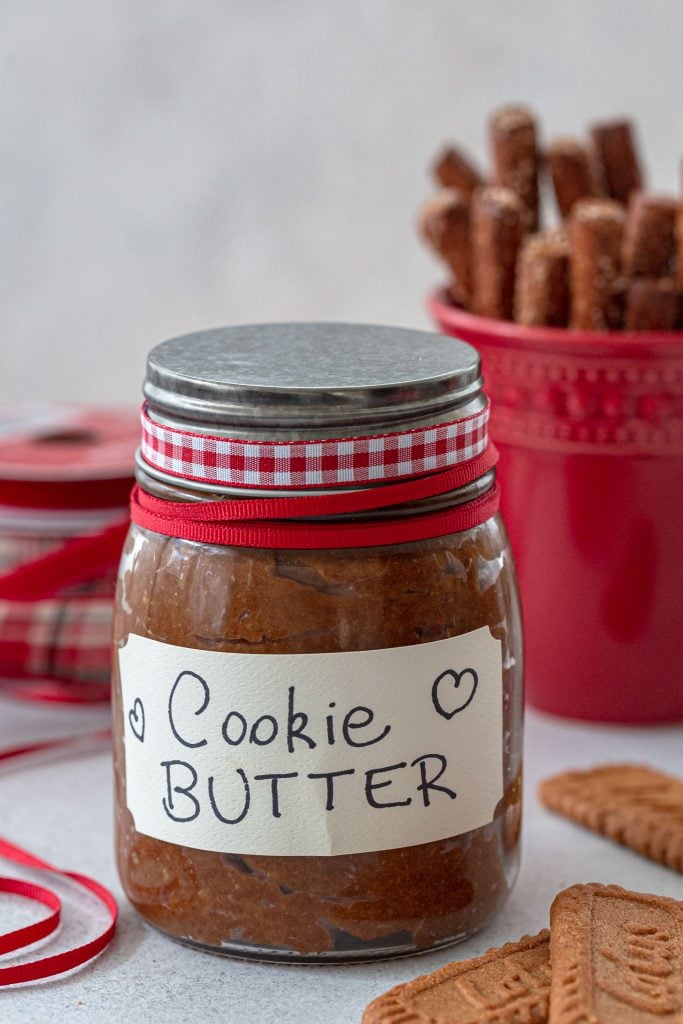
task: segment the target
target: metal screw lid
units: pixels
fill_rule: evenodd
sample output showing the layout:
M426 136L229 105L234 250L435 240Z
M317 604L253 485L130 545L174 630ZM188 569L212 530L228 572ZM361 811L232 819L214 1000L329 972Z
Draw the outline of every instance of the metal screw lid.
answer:
M479 354L469 344L429 332L373 325L307 322L303 323L273 323L225 327L180 336L158 344L148 355L144 392L152 418L161 423L181 423L189 429L206 430L228 436L269 440L320 438L392 431L459 419L484 406Z

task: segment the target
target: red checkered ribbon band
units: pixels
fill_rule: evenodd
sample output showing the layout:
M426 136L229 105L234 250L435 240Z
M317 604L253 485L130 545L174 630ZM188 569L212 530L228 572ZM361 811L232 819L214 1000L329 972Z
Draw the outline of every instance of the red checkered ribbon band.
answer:
M200 434L154 422L143 407L141 456L148 465L173 476L203 483L249 488L294 488L333 487L398 480L440 471L468 462L484 452L488 444L487 425L490 411L488 407L464 419L406 431L367 436L288 442L250 441Z

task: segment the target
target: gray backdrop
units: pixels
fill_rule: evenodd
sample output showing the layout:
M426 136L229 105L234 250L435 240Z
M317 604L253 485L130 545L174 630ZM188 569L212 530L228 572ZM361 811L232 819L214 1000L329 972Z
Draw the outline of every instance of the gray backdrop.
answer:
M45 396L137 402L145 351L165 336L219 323L290 318L360 319L410 325L424 325L423 295L439 272L414 238L414 211L428 188L425 165L441 140L457 137L483 156L484 117L493 106L508 100L529 100L543 117L547 133L574 132L593 117L631 112L640 120L653 183L660 189L676 189L683 138L680 0L552 2L548 0L183 0L2 0L0 11L2 146L0 197L3 270L0 279L3 338L2 397Z

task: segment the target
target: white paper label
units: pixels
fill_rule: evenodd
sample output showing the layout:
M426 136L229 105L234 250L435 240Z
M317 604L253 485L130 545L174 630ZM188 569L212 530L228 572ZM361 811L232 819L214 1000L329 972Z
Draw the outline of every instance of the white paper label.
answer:
M490 822L503 793L501 645L485 627L458 637L411 646L359 652L291 655L226 653L182 648L132 634L119 653L124 708L127 800L137 831L162 840L199 849L257 855L332 855L407 847L461 834Z

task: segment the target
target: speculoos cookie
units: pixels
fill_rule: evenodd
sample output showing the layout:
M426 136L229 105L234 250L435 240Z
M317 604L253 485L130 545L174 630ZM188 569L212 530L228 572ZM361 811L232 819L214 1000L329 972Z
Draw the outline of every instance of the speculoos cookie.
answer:
M546 807L651 859L683 873L683 781L646 766L627 764L612 764L581 771L565 772L542 782L539 788L540 799Z
M547 1020L550 978L549 963L549 932L545 930L491 950L476 959L448 964L432 973L395 987L372 1002L367 1008L362 1019L362 1024L449 1024L456 1021L460 1024L543 1024Z
M611 885L588 884L574 886L558 894L551 908L550 956L552 965L549 1021L553 1024L647 1024L664 1021L679 1022L683 1013L683 904L664 897L633 892Z

